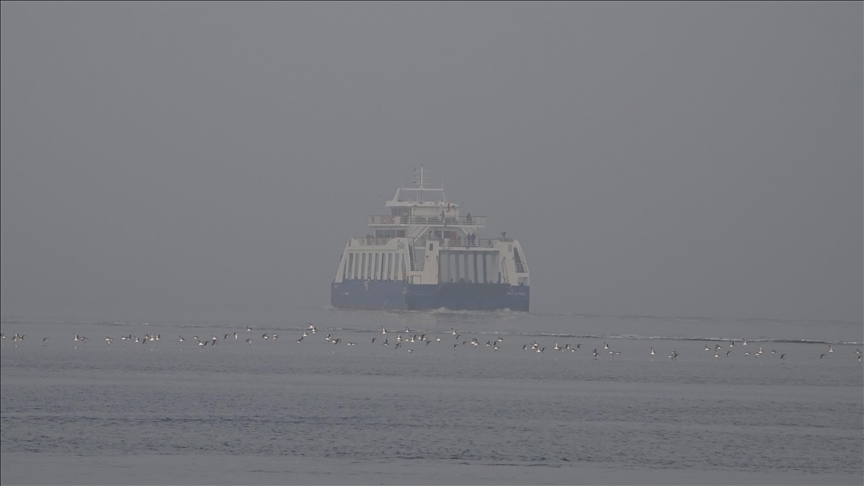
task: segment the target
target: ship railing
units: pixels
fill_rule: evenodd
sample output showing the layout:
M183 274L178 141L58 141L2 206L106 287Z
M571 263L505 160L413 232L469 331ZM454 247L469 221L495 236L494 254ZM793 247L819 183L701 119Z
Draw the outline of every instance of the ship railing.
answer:
M423 271L425 262L411 262L411 271Z
M354 239L358 244L358 246L382 246L387 244L391 240L395 238L391 237L374 237L368 236L366 237L359 237Z
M486 224L486 216L445 216L443 219L439 216L398 216L374 215L368 217L368 224L377 226L386 225L431 225L454 226L469 226L484 227Z
M452 239L426 238L422 238L414 239L415 246L423 248L427 245L428 241L438 242L440 248L489 248L493 247L497 239L477 238L470 242L464 235L459 238Z
M481 238L477 238L472 241L462 236L461 238L453 239L447 239L437 240L441 248L490 248L494 246L496 239Z
M526 273L527 271L527 265L521 262L516 262L515 264L516 272L519 273Z
M477 238L470 240L463 235L458 238L453 239L421 238L413 239L414 245L422 248L426 246L429 241L437 241L440 248L492 248L498 239L481 238ZM352 240L356 241L358 246L384 246L395 237L373 237L369 236L355 238Z

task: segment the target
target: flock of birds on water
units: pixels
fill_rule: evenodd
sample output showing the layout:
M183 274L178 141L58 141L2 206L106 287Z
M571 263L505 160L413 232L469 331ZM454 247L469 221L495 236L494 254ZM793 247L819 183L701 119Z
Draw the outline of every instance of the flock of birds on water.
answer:
M405 337L395 331L390 331L391 334L396 332L394 349L399 349L405 342L408 354L414 350L407 345L418 343L425 345L443 342L441 336L431 337L424 333L418 334L405 327ZM161 334L148 334L141 338L130 334L121 336L120 340L144 344L161 340ZM480 347L480 342L476 337L459 341L461 335L451 327L451 335L455 337L456 342L452 344L454 350L462 346ZM718 343L712 347L705 343L704 351L714 351L713 358L728 357L732 353L731 349L724 350L723 346ZM596 347L590 352L595 360L604 354L613 356L621 355L620 351L610 349L609 344L604 342L602 353ZM581 342L574 345L567 343L560 347L556 340L551 350L562 352L576 352L582 348ZM201 339L197 335L192 337L199 347L216 346L220 340L217 334L208 339ZM536 341L522 345L522 351L541 353L547 352L547 347L539 345ZM308 328L295 343L303 343L304 339L318 332L317 327L310 323ZM485 346L497 351L504 339L499 335L495 340L487 340ZM390 347L389 337L372 337L371 342ZM225 333L221 341L240 340L240 332ZM744 351L743 355L758 358L764 354L761 344L756 352ZM335 338L330 334L326 334L325 341L336 346L342 342L342 338ZM262 333L260 340L279 340L279 334ZM25 340L26 335L15 333L11 338L14 343ZM89 338L75 334L72 342L86 343ZM834 352L833 346L829 343L827 351L820 354L819 360ZM672 350L667 357L672 360L677 360L680 354ZM860 349L856 349L857 362L862 363L862 353ZM115 340L110 335L103 340L110 346ZM728 348L734 348L737 341L729 340ZM651 346L648 355L654 356L658 353ZM737 342L742 346L748 346L747 340L743 339ZM253 344L253 338L245 338L245 343L249 345ZM386 336L389 332L382 326L381 334ZM182 335L178 335L180 343L187 341ZM0 333L3 342L8 338L5 333ZM46 345L50 338L44 337L41 342ZM347 341L345 345L356 346L355 342ZM252 327L246 326L246 332L253 332ZM781 352L779 359L785 359L786 354ZM768 354L778 354L773 348Z

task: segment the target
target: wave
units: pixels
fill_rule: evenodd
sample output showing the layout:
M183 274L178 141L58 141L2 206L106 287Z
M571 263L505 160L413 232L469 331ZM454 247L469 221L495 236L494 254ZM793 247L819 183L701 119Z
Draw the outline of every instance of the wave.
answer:
M744 338L748 343L791 343L835 345L863 345L862 341L827 340L813 339L797 339L761 337L757 338L723 337L679 336L642 335L634 334L586 334L543 332L512 332L508 334L530 337L534 336L564 338L597 339L615 340L613 339L648 340L686 341L707 342L733 342L738 345L743 345ZM496 332L488 332L488 334L499 334ZM481 332L478 334L487 334L487 332Z

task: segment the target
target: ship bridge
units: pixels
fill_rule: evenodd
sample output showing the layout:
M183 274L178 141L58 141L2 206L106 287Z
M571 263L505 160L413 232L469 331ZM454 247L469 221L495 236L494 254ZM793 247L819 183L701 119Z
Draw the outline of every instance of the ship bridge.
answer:
M448 201L442 187L438 188L424 186L424 174L422 166L419 173L419 187L400 187L392 199L385 203L385 207L390 209L390 214L368 216L368 226L374 229L374 234L368 235L377 239L382 238L386 239L406 237L411 238L432 238L440 240L476 240L476 230L486 226L486 217L460 213L460 204Z

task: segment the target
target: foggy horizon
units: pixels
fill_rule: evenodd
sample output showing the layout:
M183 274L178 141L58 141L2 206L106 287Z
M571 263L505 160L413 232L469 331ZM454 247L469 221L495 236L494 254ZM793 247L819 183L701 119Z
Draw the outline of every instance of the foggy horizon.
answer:
M421 164L429 173L426 185L440 187L466 213L489 218L481 237L498 237L503 230L522 244L531 274L531 313L861 322L864 308L864 10L862 3L472 3L468 4L360 3L1 3L0 137L0 274L2 315L67 319L166 320L290 320L293 311L329 306L330 288L346 239L368 234L367 216L385 214L384 204Z

